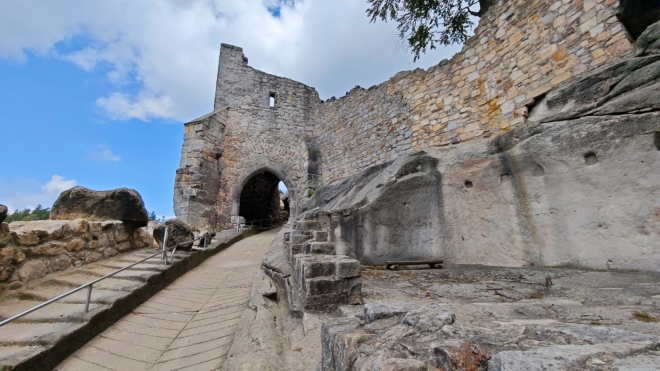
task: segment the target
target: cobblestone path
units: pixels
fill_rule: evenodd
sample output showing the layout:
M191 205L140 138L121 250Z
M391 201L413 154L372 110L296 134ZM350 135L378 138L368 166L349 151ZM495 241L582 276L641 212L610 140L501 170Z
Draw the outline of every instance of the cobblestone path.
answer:
M240 316L246 306L253 278L262 261L265 251L278 231L272 230L242 240L212 257L177 280L92 340L55 368L59 371L130 370L166 371L171 370L216 370L220 368L229 349Z

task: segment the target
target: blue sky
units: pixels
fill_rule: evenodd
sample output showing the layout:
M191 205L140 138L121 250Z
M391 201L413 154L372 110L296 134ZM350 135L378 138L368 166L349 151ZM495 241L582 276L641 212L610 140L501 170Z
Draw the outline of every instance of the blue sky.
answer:
M183 124L172 119L160 118L145 122L138 119L112 120L96 105L96 99L112 89L102 68L91 72L85 72L70 62L28 55L25 61L0 60L0 124L5 157L0 163L0 203L10 204L13 208L34 207L34 203L52 201L55 193L39 199L45 193L43 186L56 175L93 189L104 190L122 186L137 189L141 194L149 211L154 211L159 215L172 215L172 188L175 171L178 165L183 132ZM35 201L30 196L38 195Z
M178 166L183 134L182 123L211 112L220 42L243 46L251 66L270 73L291 78L316 87L322 99L343 95L357 84L366 87L385 81L400 70L429 67L452 55L461 48L455 46L431 52L416 63L397 37L394 23L371 24L364 12L367 6L365 0L302 0L298 1L266 0L172 0L91 2L87 0L3 0L0 4L0 147L5 155L0 162L0 203L19 209L39 205L50 206L61 191L75 185L101 190L123 187L135 188L142 195L147 209L161 216L173 216L173 190L175 171Z

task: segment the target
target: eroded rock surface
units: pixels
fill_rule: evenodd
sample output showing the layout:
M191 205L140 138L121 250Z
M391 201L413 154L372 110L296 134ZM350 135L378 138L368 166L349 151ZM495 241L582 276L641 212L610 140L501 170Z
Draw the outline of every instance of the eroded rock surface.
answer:
M114 220L118 220L123 222L127 225L135 228L147 226L148 220L148 216L142 199L138 192L132 189L125 188L121 188L109 191L96 191L80 186L78 186L62 192L51 208L50 218L53 220L68 220L83 219L97 221Z
M0 204L0 223L4 222L4 221L6 218L8 212L8 208L4 205Z
M640 56L652 54L660 54L660 21L649 26L641 35L638 39L636 43L636 56Z
M190 250L193 245L194 233L192 229L189 225L177 218L173 218L153 228L153 235L159 247L163 245L164 236L166 227L168 230L167 247L171 247L178 244L182 244L176 249Z
M475 266L450 266L442 270L418 268L394 272L368 267L363 270L364 315L359 316L346 312L347 317L324 321L322 333L323 351L319 370L504 370L508 371L555 370L655 370L660 342L660 278L652 274L596 272L590 271L528 268L524 269ZM369 322L375 307L385 314ZM648 321L641 313L647 313L653 320Z

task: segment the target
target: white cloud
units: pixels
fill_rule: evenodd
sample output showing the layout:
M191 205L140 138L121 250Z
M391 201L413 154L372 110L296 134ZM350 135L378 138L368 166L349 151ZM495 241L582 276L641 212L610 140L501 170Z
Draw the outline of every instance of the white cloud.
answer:
M99 149L95 151L91 151L88 153L88 157L93 160L104 162L119 162L122 158L111 151L106 145L99 145Z
M11 212L16 209L21 210L25 208L33 209L38 205L50 208L61 192L76 186L77 182L75 179L66 179L65 177L55 174L44 185L35 180L31 180L16 182L0 181L0 203L5 204Z
M96 101L113 119L137 119L169 118L184 122L212 110L219 48L221 42L242 46L253 67L277 75L289 77L317 88L322 98L342 95L356 85L367 87L385 81L400 70L431 66L459 51L459 46L430 52L415 64L397 37L396 26L393 22L371 24L365 12L366 0L297 0L191 0L187 1L167 0L138 1L126 0L100 1L78 0L3 0L0 4L0 57L23 58L26 51L67 60L89 72L101 65L111 67L107 79L117 86L114 91ZM68 52L58 51L53 46L60 41L66 44L77 35L91 40L83 47ZM279 18L268 12L276 3L280 6ZM140 87L138 92L125 90L136 83Z

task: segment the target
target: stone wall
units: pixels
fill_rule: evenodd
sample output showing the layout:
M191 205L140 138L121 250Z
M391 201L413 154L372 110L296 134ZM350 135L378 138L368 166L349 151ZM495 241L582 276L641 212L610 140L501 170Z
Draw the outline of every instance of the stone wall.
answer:
M525 125L528 106L552 88L594 69L631 56L633 48L625 29L616 17L618 0L509 0L492 7L481 19L473 37L469 39L461 52L426 71L420 70L400 72L388 81L365 90L357 86L341 99L331 99L318 106L314 113L315 131L323 158L323 185L355 174L368 166L387 162L403 154L432 147L454 144L507 131Z
M108 221L100 222L78 219L73 221L61 220L50 220L4 223L0 227L0 292L10 288L17 288L28 282L52 272L66 269L73 266L77 267L135 249L155 246L152 238L145 228L135 228L125 227L121 221Z
M244 185L254 175L268 172L282 179L291 193L291 216L299 215L298 203L313 195L316 189L355 175L369 166L387 163L402 155L434 147L441 147L500 134L526 125L528 109L551 89L567 83L592 70L631 56L633 48L627 32L616 16L618 0L507 0L494 5L481 19L479 25L460 53L427 70L403 71L382 84L366 89L355 87L344 97L321 102L314 88L250 68L241 48L223 44L220 55L214 113L186 124L182 157L175 187L175 213L183 220L197 227L211 226L216 228L226 226L232 215L240 215L240 196Z
M309 137L311 112L314 105L320 102L315 90L298 82L264 73L249 67L241 48L224 44L221 49L215 103L215 113L187 124L182 157L175 188L175 213L193 226L202 227L206 225L221 226L230 221L230 215L238 215L242 188L252 176L266 172L276 176L287 186L291 200L290 206L294 214L297 195L305 192L307 187L316 186L320 176L317 161L314 141ZM272 96L274 105L270 105Z
M216 204L221 182L221 175L223 170L220 159L224 149L224 135L227 118L228 106L217 110L212 113L190 122L185 125L184 138L180 166L176 172L174 199L174 209L177 216L186 223L200 227L207 226L215 226L220 218Z
M382 264L387 261L442 259L449 263L512 266L573 266L597 269L660 271L660 175L656 170L660 165L660 56L656 49L653 54L631 58L609 66L561 88L552 90L531 109L528 125L490 138L480 138L456 146L436 147L414 154L401 156L391 163L372 167L355 176L317 189L313 197L301 203L300 210L320 208L333 214L332 238L339 253L348 255L368 264Z

